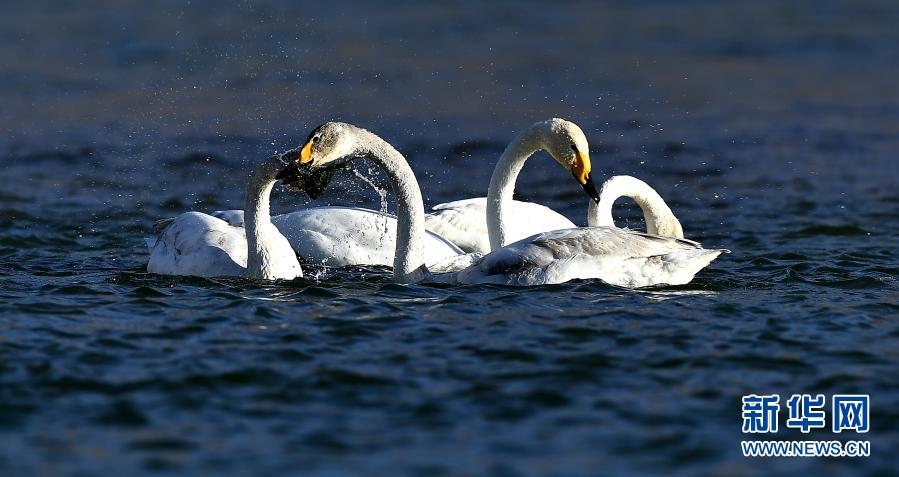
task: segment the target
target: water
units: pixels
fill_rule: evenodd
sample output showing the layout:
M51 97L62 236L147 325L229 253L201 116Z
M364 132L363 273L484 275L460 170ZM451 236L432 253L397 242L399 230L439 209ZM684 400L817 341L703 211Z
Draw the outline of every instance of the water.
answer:
M204 2L163 2L151 9L138 2L17 5L0 18L0 131L0 475L23 475L671 475L895 475L899 442L899 297L897 151L899 147L899 6L894 2L649 2L640 7L590 1L550 7L516 2L407 3L391 7L360 4L269 2L229 7ZM483 194L498 153L519 129L556 114L581 124L591 142L596 179L624 172L654 184L682 221L688 237L731 250L687 286L632 292L589 281L525 289L395 285L383 269L307 270L310 279L275 284L148 275L143 241L155 220L185 211L240 208L247 169L270 152L296 146L316 124L335 118L374 129L406 153L423 186L426 204ZM747 459L740 456L740 397L746 393L871 393L872 456L864 459ZM583 223L586 205L580 188L543 153L526 165L517 192ZM379 207L376 192L348 174L319 202ZM308 205L307 198L278 190L272 206L277 213ZM636 209L623 203L619 224L642 228ZM783 428L783 409L779 439L804 438ZM807 438L831 440L828 431L813 431Z

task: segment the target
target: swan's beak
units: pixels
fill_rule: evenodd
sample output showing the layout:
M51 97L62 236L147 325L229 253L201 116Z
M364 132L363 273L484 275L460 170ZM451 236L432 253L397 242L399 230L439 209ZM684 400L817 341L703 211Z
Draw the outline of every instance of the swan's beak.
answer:
M312 162L312 149L313 141L310 139L302 148L299 155L298 162L301 164L308 164Z
M599 194L592 180L588 172L583 182L582 187L589 197L597 203L599 203Z
M571 171L574 177L582 186L584 190L595 202L599 203L599 195L594 185L590 176L591 166L589 155L582 153L578 150L576 159L571 169Z

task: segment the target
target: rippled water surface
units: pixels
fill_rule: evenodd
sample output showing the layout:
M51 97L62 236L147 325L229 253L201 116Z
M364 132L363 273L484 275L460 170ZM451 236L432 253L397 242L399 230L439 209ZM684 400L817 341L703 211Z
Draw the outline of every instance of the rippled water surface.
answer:
M899 264L896 237L899 232L899 5L893 2L651 2L639 7L597 1L551 6L516 2L408 3L390 7L364 4L270 2L230 7L204 2L161 2L154 8L135 2L32 3L0 17L0 155L0 475L24 475L668 475L895 475L899 442ZM341 119L375 130L407 155L421 182L427 205L485 193L493 165L505 144L523 127L553 115L580 123L592 143L595 178L627 173L648 180L668 200L691 239L731 250L687 286L628 292L592 281L528 288L393 285L386 269L307 269L307 278L285 283L155 276L144 272L153 220L191 210L240 208L248 168L269 153L295 146L323 120ZM746 393L871 393L870 459L745 459L740 454L740 397ZM516 192L584 223L586 204L578 186L543 153L527 164ZM377 206L378 194L349 173L319 203ZM305 196L275 191L275 213L309 205ZM633 205L620 203L619 224L644 227ZM781 431L777 438L831 440L834 434Z

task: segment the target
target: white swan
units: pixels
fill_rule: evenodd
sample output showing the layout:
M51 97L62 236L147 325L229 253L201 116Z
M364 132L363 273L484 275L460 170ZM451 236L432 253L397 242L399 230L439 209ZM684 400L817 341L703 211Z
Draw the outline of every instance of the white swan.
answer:
M573 279L598 278L610 284L628 287L639 287L662 284L684 284L725 250L706 250L695 242L646 234L613 227L574 228L542 233L495 250L460 272L434 276L424 265L423 256L424 212L421 194L414 176L403 156L383 140L369 131L343 123L326 123L315 130L316 139L307 144L298 162L314 170L359 157L369 158L384 170L397 197L398 221L394 267L395 280L402 282L412 282L427 279L460 283L499 283L513 285L534 285L560 283ZM488 197L487 220L491 245L502 244L505 236L503 208L511 198L514 180L527 158L538 149L545 148L564 166L571 171L586 190L590 187L589 172L584 170L581 150L586 156L586 141L576 124L556 119L533 125L508 147L500 161L504 166L499 177L494 173Z
M383 265L388 266L393 264L397 223L396 217L390 214L358 207L326 206L307 208L272 217L271 221L286 238L295 251L305 262L337 267L357 265ZM434 265L464 254L463 250L437 233L425 231L425 260L428 265ZM239 228L244 226L244 212L240 210L213 211L211 215Z
M286 239L270 221L269 197L277 176L288 164L280 155L275 155L260 163L251 173L246 197L247 223L246 234L243 228L236 228L221 219L197 212L188 212L170 220L160 221L160 232L155 241L149 240L151 252L147 267L148 272L168 275L215 276L243 276L263 280L290 279L304 276L295 253Z
M648 233L684 239L681 225L659 194L646 183L631 176L614 176L601 185L599 202L589 200L587 219L588 226L615 226L612 216L613 203L620 197L631 197L643 211ZM425 215L426 228L439 234L467 252L489 253L490 248L486 218L487 197L481 197L455 201L433 206L433 212ZM547 207L535 203L512 200L505 209L510 219L504 223L507 241L516 241L543 232L577 227L569 219Z
M491 243L488 232L487 215L488 197L481 197L440 204L425 218L427 228L439 233L467 252L487 253L505 243L514 242L541 232L577 227L569 219L547 207L534 203L509 200L502 202L503 222L501 228L501 243ZM582 131L572 123L559 119L537 122L519 135L507 146L495 167L490 183L490 190L499 191L514 190L515 182L524 162L515 159L529 156L541 149L545 149L564 167L571 172L584 189L594 200L599 200L590 176L591 166L587 141Z
M587 224L592 227L601 226L615 227L612 210L615 201L621 197L629 197L641 208L648 234L684 239L683 227L661 196L650 186L642 180L629 176L621 175L612 177L604 182L600 190L598 202L591 200L588 205Z
M335 266L366 265L390 265L393 261L397 221L394 216L377 211L359 208L326 206L304 209L273 217L272 222L284 235L304 261ZM426 241L424 248L426 265L433 268L465 253L486 253L490 251L486 220L486 197L460 200L436 205L433 212L425 215ZM508 240L514 241L545 231L576 227L574 223L562 215L543 205L512 200L506 206L509 218L503 226ZM566 156L570 147L577 147L574 165L563 164L568 170L583 177L577 178L592 197L597 198L595 189L589 177L591 167L586 139L580 129L564 130L561 120L540 122L541 135L574 134L579 137L561 139ZM236 227L243 227L243 212L239 210L225 210L210 214ZM519 171L509 174L509 163L500 159L493 173L503 188L502 181L511 181L512 187ZM308 154L318 136L314 130L303 146L297 150L297 156ZM521 144L522 136L511 142L507 152Z
M330 262L338 266L367 263L390 265L392 258L396 223L394 216L388 216L390 221L385 229L383 221L372 224L364 224L376 212L363 209L331 207L312 208L272 217L272 222L286 235L296 251L307 260L327 260L303 253L298 235L327 227L328 222L357 223L359 237L352 237L353 231L348 231L351 244L361 243L357 251L340 253ZM647 183L631 176L619 175L607 179L600 188L598 201L588 200L587 226L616 226L612 214L613 205L618 198L629 197L640 207L649 234L678 238L684 238L682 226L662 197ZM435 206L436 213L425 213L426 230L441 239L449 239L464 252L489 253L489 242L486 221L486 197L455 201ZM545 206L529 202L511 201L511 237L525 238L541 232L577 227L566 218ZM240 210L213 211L210 215L221 219L236 227L244 227L244 213ZM359 216L350 218L339 217L344 209L360 212ZM387 241L370 236L386 231L391 239ZM438 260L448 259L456 253L449 249ZM314 225L303 224L313 220L322 222Z

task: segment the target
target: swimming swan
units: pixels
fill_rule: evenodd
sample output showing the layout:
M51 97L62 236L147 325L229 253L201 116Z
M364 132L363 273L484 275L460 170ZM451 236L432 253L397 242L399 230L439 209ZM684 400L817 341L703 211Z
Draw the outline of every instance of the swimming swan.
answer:
M560 283L574 279L598 278L610 284L628 287L639 287L663 284L684 284L725 250L705 250L696 242L647 234L611 227L574 228L541 233L493 251L459 272L436 275L430 273L423 260L424 209L420 191L411 169L401 154L379 137L368 131L348 124L331 122L316 128L297 159L298 163L313 170L360 157L368 158L384 170L397 198L398 222L394 267L395 280L406 283L424 280L445 281L465 284L497 283L521 286ZM503 209L512 194L511 184L527 157L540 148L545 148L574 175L591 197L600 198L589 178L586 140L575 124L555 119L531 127L519 136L503 155L506 159L499 178L495 173L488 195L487 222L491 245L502 244L505 239ZM510 181L502 175L512 176Z
M393 261L397 221L394 216L363 208L326 206L304 209L273 217L272 222L285 236L304 261L335 266L364 265L390 265ZM425 215L425 261L429 268L444 263L467 252L485 254L490 251L486 219L486 197L459 200L436 205L433 212ZM540 204L511 200L506 206L509 220L504 223L504 230L508 241L518 240L545 231L576 227L568 218ZM510 143L494 169L493 176L497 182L497 187L513 187L520 167L511 174L509 169L514 162L512 157L530 136L522 134ZM586 139L580 129L557 127L564 122L560 120L536 123L533 128L540 129L541 136L549 137L555 134L577 134L577 139L562 138L559 142L565 155L570 154L569 145L579 144L582 149L588 147ZM239 210L213 211L213 217L218 217L236 227L243 227L243 213ZM573 166L588 180L590 171L589 156L587 152L575 156L576 165L563 165L574 173ZM315 138L313 133L299 152L309 149ZM588 187L584 182L585 190L595 191L592 181Z
M602 184L599 194L600 198L598 202L591 200L588 205L587 224L592 227L601 226L616 227L612 215L612 209L615 201L621 197L629 197L639 206L643 214L648 234L684 239L684 235L682 226L662 197L650 186L642 180L629 176L621 175L611 177Z
M607 179L600 188L598 203L592 199L588 201L587 225L616 227L612 214L613 205L618 198L629 197L640 207L649 234L678 238L684 238L682 226L662 197L647 183L631 176L619 175ZM435 206L438 212L424 215L427 232L436 231L435 237L443 238L452 237L454 244L464 251L474 252L489 249L486 221L486 197L461 200ZM557 230L576 227L566 218L544 206L528 202L512 201L510 210L513 217L513 227L521 227L510 235L527 237L543 231ZM272 222L286 235L296 251L306 258L296 241L291 239L293 230L303 230L304 210L340 214L340 207L312 208L273 217ZM356 263L391 264L393 249L386 249L384 240L366 239L360 253L355 257ZM218 217L236 227L244 227L244 213L240 210L212 211L211 216ZM389 242L392 247L396 224L394 216L388 216L390 221L386 230L383 221L360 230L360 234L373 229L378 233L385 232L391 236ZM354 264L349 262L338 257L335 262L341 265ZM529 225L536 231L529 233L521 230ZM378 258L372 258L373 250L377 250ZM534 223L523 219L534 216ZM374 212L351 208L368 214ZM553 213L561 219L554 220ZM453 255L447 253L445 259ZM350 222L359 223L363 221L359 220Z
M198 212L187 212L173 219L160 221L159 234L155 241L150 240L151 252L147 268L147 272L167 275L216 276L243 276L262 280L291 279L304 276L296 255L287 240L270 221L269 198L277 176L288 164L279 154L262 161L251 173L246 195L247 225L246 230L229 225L226 221Z
M355 207L335 206L305 208L272 217L271 221L286 238L297 254L306 262L338 267L357 265L383 265L388 266L393 264L397 223L396 216L378 211ZM425 260L428 265L434 265L465 253L452 242L433 232L425 230ZM244 227L244 212L240 210L213 211L212 216L219 218L236 227Z
M571 172L584 189L594 200L598 200L595 188L590 177L591 166L587 141L582 131L575 124L559 119L553 119L536 123L520 134L507 146L496 165L492 174L487 197L467 199L434 206L434 212L426 216L426 226L450 240L467 252L487 253L504 245L542 232L577 227L570 220L549 208L538 204L512 200L511 196L517 178L527 158L539 150L545 149L564 167ZM494 198L507 192L510 198L501 204L503 220L500 228L501 232L496 243L491 242L488 231L487 205L493 192ZM558 158L570 156L570 162Z

